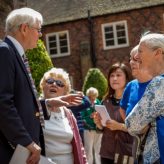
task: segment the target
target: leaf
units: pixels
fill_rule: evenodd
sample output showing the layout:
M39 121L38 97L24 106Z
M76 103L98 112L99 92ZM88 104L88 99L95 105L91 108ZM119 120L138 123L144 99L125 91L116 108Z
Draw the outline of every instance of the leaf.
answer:
M99 92L99 97L98 97L101 101L102 99L105 94L107 90L108 84L107 80L103 74L100 70L101 69L95 68L90 68L87 73L86 78L85 76L84 83L82 89L85 95L87 90L87 89L91 87L92 87L96 88Z
M40 81L46 71L47 71L51 68L54 67L51 60L50 56L49 56L47 51L44 45L43 41L39 40L38 39L37 48L31 49L33 50L29 50L26 52L27 58L28 56L29 63L31 70L32 76L35 82L35 85L38 91L39 93L40 91L40 86L39 88Z

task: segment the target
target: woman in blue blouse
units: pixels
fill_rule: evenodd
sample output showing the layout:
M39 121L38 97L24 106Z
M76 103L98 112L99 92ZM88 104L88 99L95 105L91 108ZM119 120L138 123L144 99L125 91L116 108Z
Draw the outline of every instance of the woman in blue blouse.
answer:
M122 117L125 121L126 116L130 113L134 106L136 105L143 95L144 92L147 86L152 78L149 74L143 73L139 66L139 62L135 59L135 56L138 52L138 45L131 50L130 57L130 64L132 72L133 77L137 78L133 80L127 84L123 94L123 96L120 102L120 112L122 116ZM135 150L137 146L139 143L138 139L134 137L133 146L132 153L133 151L133 157L136 158L136 150ZM135 158L135 160L136 164L137 162ZM144 130L143 134L145 132Z
M147 86L152 78L149 74L143 73L139 66L139 62L135 59L135 55L137 54L138 50L138 45L131 50L130 57L130 64L132 72L133 77L137 78L131 81L127 84L123 94L123 96L120 102L120 107L121 107L120 111L124 119L130 113L133 108L141 98L142 97L145 90ZM126 116L125 114L126 111Z

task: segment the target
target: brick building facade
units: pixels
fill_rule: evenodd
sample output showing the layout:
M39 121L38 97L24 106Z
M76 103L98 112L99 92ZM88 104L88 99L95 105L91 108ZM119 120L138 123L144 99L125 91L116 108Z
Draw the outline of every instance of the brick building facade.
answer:
M3 39L5 34L5 29L4 31L5 24L5 20L7 16L10 11L16 8L21 8L19 7L27 6L27 0L0 0L0 39Z
M114 62L123 62L128 64L129 60L129 53L132 48L137 44L142 34L147 31L158 32L164 32L164 20L163 22L164 6L160 6L138 9L112 14L104 15L102 16L92 17L93 27L94 48L95 52L95 56L96 60L95 67L99 68L106 76L109 68ZM73 78L74 89L81 89L85 75L89 68L93 66L91 52L90 34L89 27L89 23L87 17L86 19L82 19L74 21L70 21L58 24L45 25L43 29L43 39L47 45L46 38L46 34L56 32L65 31L65 30L69 31L70 48L71 52L69 56L60 57L52 58L53 63L57 67L61 67L67 70ZM125 47L112 49L104 50L103 46L103 42L102 25L103 24L114 22L118 22L119 21L127 21L128 33L129 45Z
M109 66L116 62L123 62L128 64L129 58L129 53L133 46L137 44L142 34L147 31L158 32L164 32L164 2L161 0L119 0L115 1L111 0L82 0L71 0L67 1L63 0L60 1L52 0L47 1L43 0L29 0L25 1L21 0L20 3L13 3L18 7L26 5L41 12L44 18L44 23L42 31L43 35L42 39L43 39L49 53L55 66L63 68L70 74L74 89L81 90L84 78L89 68L94 67L98 68L107 76ZM66 52L67 50L67 53L62 54L61 51ZM91 17L87 14L89 10ZM7 11L8 11L13 7L9 7ZM62 40L63 36L67 37ZM0 32L2 32L1 28Z

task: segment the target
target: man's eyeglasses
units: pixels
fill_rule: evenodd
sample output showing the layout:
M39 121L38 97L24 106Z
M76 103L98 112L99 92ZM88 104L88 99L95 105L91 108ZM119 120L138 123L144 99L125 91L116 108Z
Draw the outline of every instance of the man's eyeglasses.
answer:
M34 26L29 26L30 28L35 29L36 29L39 34L42 33L41 30L41 28L33 27Z
M49 84L53 84L55 82L57 86L62 88L63 87L65 86L63 82L59 80L56 80L52 78L50 78L46 80L46 83Z

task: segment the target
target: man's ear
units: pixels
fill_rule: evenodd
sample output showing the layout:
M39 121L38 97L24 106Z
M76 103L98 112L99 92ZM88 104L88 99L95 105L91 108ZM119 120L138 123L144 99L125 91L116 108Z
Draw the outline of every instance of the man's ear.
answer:
M21 24L19 28L19 31L24 34L25 33L26 33L28 27L27 26L29 25L25 24Z
M163 51L162 48L158 48L156 51L155 57L156 56L163 55Z

